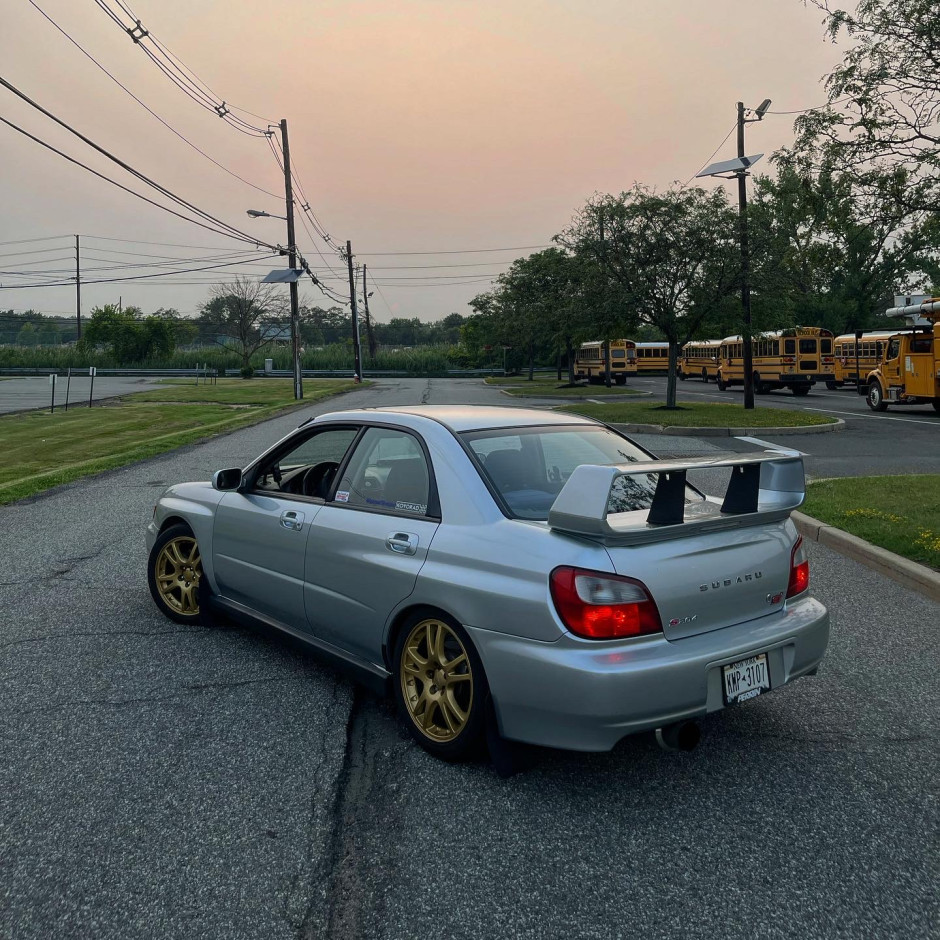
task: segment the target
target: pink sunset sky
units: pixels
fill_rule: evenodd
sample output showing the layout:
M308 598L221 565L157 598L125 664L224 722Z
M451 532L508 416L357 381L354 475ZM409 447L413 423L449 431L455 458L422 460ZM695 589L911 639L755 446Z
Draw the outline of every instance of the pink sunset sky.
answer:
M316 217L337 242L348 240L378 285L371 309L380 322L396 315L436 319L453 311L468 313L467 302L528 246L545 246L593 191L618 192L638 181L659 187L687 180L704 164L734 123L736 100L754 108L767 96L777 112L823 104L822 79L842 55L824 37L819 10L798 0L595 0L591 4L549 0L352 0L309 3L280 0L134 0L126 5L152 34L227 102L273 120L288 118L293 162ZM0 309L74 313L74 287L8 288L71 273L72 233L82 234L84 279L153 272L116 265L219 256L245 247L172 217L110 186L0 124L2 222L0 226ZM26 0L5 4L0 41L0 75L134 167L217 217L265 241L285 243L284 222L246 217L248 207L284 214L283 197L268 196L229 176L190 148L117 87ZM92 0L34 0L39 7L153 110L207 154L259 188L282 194L283 178L264 138L242 135L183 95ZM84 286L82 310L110 301L195 313L216 273ZM0 115L128 186L144 187L0 87ZM298 222L298 246L312 266L335 291L348 294L341 261ZM769 153L792 140L792 115L772 115L748 127L748 153ZM309 303L331 304L308 282L302 291ZM735 155L733 134L715 158ZM264 273L282 261L235 269ZM101 1L119 12L118 0Z

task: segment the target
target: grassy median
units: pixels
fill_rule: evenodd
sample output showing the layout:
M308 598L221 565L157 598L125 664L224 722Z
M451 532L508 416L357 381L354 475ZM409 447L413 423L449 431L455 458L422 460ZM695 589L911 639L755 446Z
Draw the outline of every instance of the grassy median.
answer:
M216 385L169 384L163 389L112 399L90 408L73 406L69 411L34 411L0 417L0 504L9 503L57 485L162 453L183 445L267 419L294 405L292 380L268 379L262 380L220 379ZM358 387L350 380L307 380L304 384L304 405Z
M680 402L677 409L668 409L660 402L647 400L640 402L627 402L595 404L591 403L566 406L558 410L585 415L611 424L648 424L669 427L736 427L755 428L792 427L832 424L836 419L823 415L794 410L775 408L758 408L747 410L737 404L720 404Z
M940 570L940 474L855 477L819 481L809 484L803 512L823 522L835 526L874 544L912 560Z

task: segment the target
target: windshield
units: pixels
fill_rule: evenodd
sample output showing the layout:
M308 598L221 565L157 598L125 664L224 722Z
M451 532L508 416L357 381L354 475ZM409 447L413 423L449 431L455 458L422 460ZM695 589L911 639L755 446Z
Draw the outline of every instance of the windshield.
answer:
M536 427L470 432L461 435L478 459L484 475L499 494L511 514L519 518L545 521L556 497L576 467L583 464L612 465L649 460L650 456L624 438L603 427ZM650 508L658 475L647 474L640 477L621 477L613 488L607 510L609 514Z

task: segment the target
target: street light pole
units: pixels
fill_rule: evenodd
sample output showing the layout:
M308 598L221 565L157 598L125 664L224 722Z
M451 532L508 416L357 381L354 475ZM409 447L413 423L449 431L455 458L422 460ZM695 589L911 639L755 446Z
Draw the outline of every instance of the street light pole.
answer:
M741 261L741 296L743 319L742 331L743 345L744 391L744 409L754 409L754 394L749 275L750 260L749 255L746 185L747 169L743 168L736 173L738 183L739 221ZM745 116L745 109L742 102L737 102L737 145L738 157L743 160L745 156L744 138Z
M293 271L296 267L296 244L294 224L294 217L287 120L283 118L280 123L285 181L286 211L289 267ZM300 355L300 334L298 286L296 280L292 280L289 285L290 297L294 397L298 400L303 399L303 391Z

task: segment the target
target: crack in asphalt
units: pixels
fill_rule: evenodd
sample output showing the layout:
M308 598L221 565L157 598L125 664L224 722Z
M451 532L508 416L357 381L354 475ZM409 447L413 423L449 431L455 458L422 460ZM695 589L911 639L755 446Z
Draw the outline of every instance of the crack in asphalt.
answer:
M201 628L196 629L152 631L123 630L113 631L99 631L60 633L23 638L0 643L0 650L15 646L48 641L65 640L92 637L137 636L168 636L184 634L198 634L206 632Z
M298 677L275 676L256 679L211 683L201 683L182 686L180 690L172 694L159 696L147 696L129 699L86 699L70 700L32 709L22 709L15 712L2 712L7 715L18 715L39 714L58 711L65 708L104 706L119 707L147 704L176 700L186 696L188 692L198 693L213 690L236 688L259 684L271 684L298 681Z
M359 720L360 690L354 684L351 688L351 700L346 720L341 763L335 774L327 773L331 758L326 735L320 737L320 762L313 770L306 833L306 851L293 877L285 898L283 915L289 926L301 937L325 935L321 932L329 924L331 873L334 866L334 849L343 794L348 776L353 728ZM339 691L350 687L340 680L335 680L332 692L332 707L341 708Z

